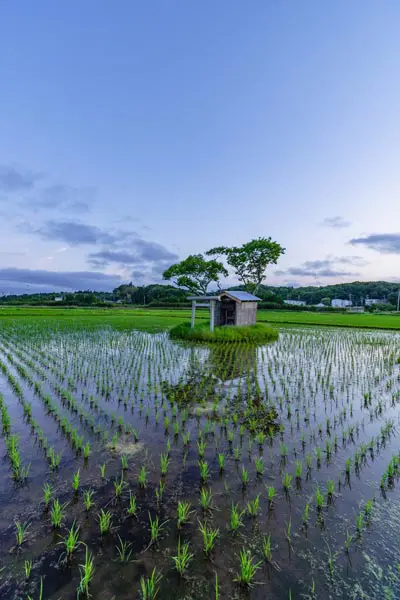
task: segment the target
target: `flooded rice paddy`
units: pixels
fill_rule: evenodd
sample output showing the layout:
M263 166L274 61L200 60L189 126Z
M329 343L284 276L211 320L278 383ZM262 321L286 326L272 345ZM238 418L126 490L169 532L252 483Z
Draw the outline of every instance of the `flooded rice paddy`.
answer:
M370 599L400 598L400 509L399 482L400 334L351 330L284 329L277 342L264 346L224 345L210 348L169 341L168 333L152 334L134 331L62 331L8 324L0 330L0 596L1 600L94 598L99 600L158 599Z

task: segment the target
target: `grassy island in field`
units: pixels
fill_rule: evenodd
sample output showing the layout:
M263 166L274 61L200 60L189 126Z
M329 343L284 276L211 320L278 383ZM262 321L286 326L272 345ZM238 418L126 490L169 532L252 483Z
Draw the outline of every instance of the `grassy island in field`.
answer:
M170 330L170 337L174 339L183 339L191 341L218 342L235 342L258 343L272 341L278 339L279 331L261 323L245 326L226 326L216 327L212 333L208 324L200 324L191 329L190 323L182 323L177 325Z

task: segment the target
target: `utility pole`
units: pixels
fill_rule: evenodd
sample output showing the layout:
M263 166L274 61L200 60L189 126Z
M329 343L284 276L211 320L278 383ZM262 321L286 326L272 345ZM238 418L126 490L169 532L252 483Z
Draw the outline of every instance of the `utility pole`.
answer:
M397 312L399 312L400 310L400 288L398 291L397 306Z

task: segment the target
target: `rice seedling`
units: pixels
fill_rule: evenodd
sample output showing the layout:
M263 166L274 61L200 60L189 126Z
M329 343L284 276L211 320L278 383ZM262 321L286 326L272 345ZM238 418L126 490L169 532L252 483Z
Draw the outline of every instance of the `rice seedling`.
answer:
M291 482L293 477L286 472L285 473L282 481L283 487L286 493L287 493L290 491L291 487Z
M244 510L240 510L238 505L232 504L231 508L230 517L230 527L231 531L235 533L237 532L239 528L243 526L243 516L245 512Z
M191 506L190 502L178 501L177 510L177 528L180 529L183 525L189 521L190 517L194 512L195 511L191 510Z
M25 579L27 580L29 579L31 574L32 568L33 565L32 560L26 560L24 561L24 565Z
M170 459L168 453L162 453L160 456L161 470L161 474L164 478L166 476L170 462Z
M129 466L128 465L128 460L126 456L125 455L121 455L121 465L122 471L128 470Z
M104 509L101 509L100 514L99 512L97 516L99 524L100 534L104 535L110 532L112 525L112 515L110 511L104 511Z
M334 495L335 491L335 485L333 480L328 480L327 483L327 494L329 499L331 500Z
M309 514L310 504L308 503L306 503L302 516L302 520L303 524L305 527L308 525L309 519Z
M83 450L83 455L85 460L87 460L89 457L91 452L90 443L88 442L84 445Z
M358 534L361 535L364 525L363 513L359 513L356 517L356 529Z
M254 499L247 502L247 509L248 515L252 517L253 518L257 517L258 514L260 510L260 501L259 503L260 494L255 497Z
M29 528L30 524L29 522L23 523L23 524L19 521L15 521L16 531L16 542L18 547L21 547L25 540L25 536Z
M133 495L131 489L129 492L129 505L127 509L128 516L132 516L137 517L137 506L136 497Z
M72 485L73 491L77 494L79 490L80 480L80 471L78 468L78 470L73 476Z
M272 558L271 539L271 535L269 534L268 536L264 536L263 538L262 547L262 552L264 557L266 561L271 562L272 562Z
M120 478L120 480L116 479L113 481L114 491L114 499L119 500L126 485L126 483L124 480L123 475L123 471Z
M319 487L317 486L315 494L315 499L318 511L322 510L322 509L324 505L324 496L321 491Z
M364 510L365 516L367 520L370 518L372 512L373 504L373 500L369 499L365 504L364 506Z
M224 454L220 453L218 455L218 463L220 472L222 472L224 470L225 462L225 458Z
M93 495L94 497L94 490L90 489L83 491L83 501L84 507L87 512L94 506Z
M240 570L235 580L241 585L247 587L252 587L254 584L254 579L258 569L259 569L262 561L255 563L250 551L243 549L240 553Z
M118 543L116 546L117 553L119 560L121 563L125 563L129 562L132 555L132 544L126 541L123 541L119 535L118 536Z
M209 477L210 475L209 470L209 466L207 462L207 461L202 460L198 460L198 465L200 473L200 478L203 483L205 483Z
M50 464L50 468L53 470L57 470L58 469L61 462L61 457L62 459L61 453L55 453L53 448L50 448L48 452L48 456Z
M281 443L280 448L280 455L282 460L285 462L288 456L288 447L283 443Z
M249 474L247 470L244 466L242 466L241 475L242 486L244 489L247 485L249 480Z
M161 534L167 523L167 520L160 524L159 516L157 515L153 520L149 511L148 515L149 517L149 521L151 536L151 540L150 545L155 544L157 543Z
M264 462L262 458L257 457L256 456L254 460L256 469L257 476L261 477L263 475L264 471Z
M180 539L179 537L178 542L177 554L171 557L173 561L176 569L180 575L182 577L187 569L194 555L190 552L189 543L184 543L182 546Z
M219 600L219 593L218 576L216 572L215 575L215 587L214 585L215 593L215 600Z
M353 540L353 536L349 534L349 533L347 530L344 545L345 552L348 553L352 542Z
M50 517L53 528L56 529L60 528L64 520L65 516L65 509L68 504L61 505L58 499L54 499L51 509L50 513Z
M77 598L83 596L90 597L89 588L93 578L94 574L94 562L93 555L89 551L88 547L86 546L85 558L85 562L79 566L80 577L80 581L77 590Z
M301 461L296 460L295 467L295 471L296 479L301 479L303 470L303 465Z
M48 483L45 483L42 489L43 491L43 501L46 511L48 508L53 494L53 490L52 486Z
M203 459L205 454L206 444L207 443L203 440L201 439L197 441L198 454L199 458L199 459Z
M219 534L219 529L213 529L208 526L206 522L202 523L199 520L199 529L203 539L203 549L206 555L209 555L213 549L215 545L216 540Z
M161 574L157 572L155 566L150 576L146 578L143 575L140 580L140 587L142 600L154 600L157 598L159 591L159 585L162 579Z
M143 465L141 468L138 478L139 485L141 488L145 488L147 486L147 482L148 474L145 466Z
M204 511L211 511L212 509L212 505L213 495L211 489L202 487L200 490L200 503L203 510Z
M267 489L267 496L270 507L273 503L274 499L276 496L276 490L274 486L268 486Z
M336 559L338 555L338 553L332 553L332 552L327 542L328 554L328 561L327 559L328 564L329 574L331 578L333 577L335 568Z
M162 501L164 494L166 486L166 485L165 481L161 480L160 479L159 484L155 491L157 502L158 504Z
M60 543L65 547L65 553L67 561L71 560L74 552L75 552L82 542L79 541L79 527L76 526L74 522L69 530L67 530L67 534Z
M104 463L101 465L99 465L100 472L101 474L101 478L104 479L105 479L105 474L106 464Z
M290 517L289 520L286 526L286 538L289 544L291 544L291 538L292 522Z

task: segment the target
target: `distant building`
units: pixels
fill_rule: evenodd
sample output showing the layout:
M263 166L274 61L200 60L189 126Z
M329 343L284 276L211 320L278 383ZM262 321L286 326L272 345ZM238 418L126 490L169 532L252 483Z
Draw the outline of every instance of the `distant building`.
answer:
M338 299L332 299L331 304L332 307L339 308L345 308L350 307L352 306L352 302L350 300Z
M365 301L365 306L370 306L378 304L385 304L387 301L385 299L367 298Z
M286 299L288 300L284 300L284 304L296 306L306 306L306 302L305 301Z
M326 305L320 302L321 303L319 303L315 305L313 305L317 308L326 308Z
M356 313L361 313L365 312L365 307L363 306L355 306L353 307L349 307L347 308L347 312Z
M55 302L61 302L65 299L61 296L56 296L54 299Z

